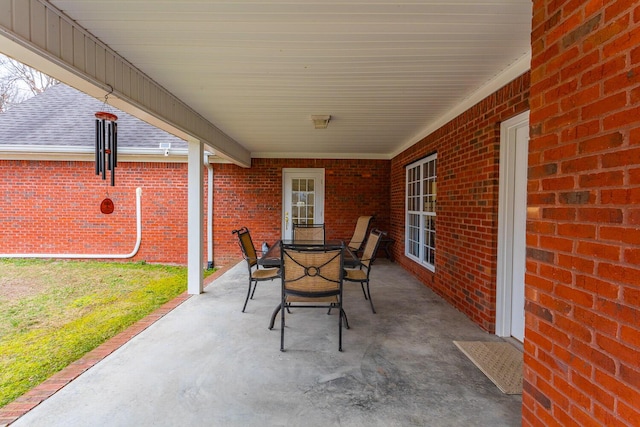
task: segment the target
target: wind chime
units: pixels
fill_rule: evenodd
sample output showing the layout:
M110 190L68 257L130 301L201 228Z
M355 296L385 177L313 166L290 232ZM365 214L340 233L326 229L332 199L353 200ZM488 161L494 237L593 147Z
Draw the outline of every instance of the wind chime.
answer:
M110 182L113 187L115 184L115 169L117 165L117 121L118 117L114 114L103 111L99 111L95 113L96 122L95 143L95 169L96 175L101 175L103 180L107 180L107 171L110 171L111 175ZM114 209L114 205L111 199L109 199L107 190L107 197L102 202L100 207L103 214L108 214L112 213ZM105 106L107 102L108 93L105 97Z

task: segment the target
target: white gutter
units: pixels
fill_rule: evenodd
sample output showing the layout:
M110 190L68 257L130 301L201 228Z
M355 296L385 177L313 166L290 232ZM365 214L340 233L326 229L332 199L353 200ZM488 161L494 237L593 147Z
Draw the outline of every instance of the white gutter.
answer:
M131 258L136 255L140 247L142 234L141 233L141 200L142 188L138 187L136 190L136 222L137 228L136 243L134 249L128 254L49 254L0 254L0 258L50 258L73 259L124 259Z
M213 231L212 233L213 226L213 166L209 162L209 155L205 152L204 161L208 173L207 210L207 261L208 259L207 268L208 270L213 269Z
M23 144L0 144L0 152L5 153L27 153L32 154L36 153L65 154L94 154L95 148L91 146L49 145ZM118 147L118 154L131 155L150 155L155 154L164 156L165 151L164 149L144 147ZM187 156L187 148L172 148L169 153L181 156Z
M95 161L95 154L94 147L51 145L7 144L0 144L0 160L40 160L63 161L75 160L80 161ZM128 162L140 162L187 163L188 148L171 148L167 153L164 149L144 147L118 147L118 158L123 161ZM204 155L208 155L208 164L215 163L232 163L206 150Z
M0 144L0 160L27 160L50 161L95 161L95 152L93 147L63 146L28 145L8 144ZM118 159L127 162L162 162L183 163L187 163L187 150L182 148L171 149L167 156L164 151L157 148L133 147L122 148L118 147Z

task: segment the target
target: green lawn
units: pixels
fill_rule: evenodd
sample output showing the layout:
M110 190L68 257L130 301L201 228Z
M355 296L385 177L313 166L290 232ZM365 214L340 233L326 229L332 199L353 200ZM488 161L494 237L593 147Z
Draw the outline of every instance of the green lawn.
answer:
M4 406L107 340L122 331L160 306L185 291L187 287L187 268L182 267L136 263L112 263L76 261L0 259L0 407Z

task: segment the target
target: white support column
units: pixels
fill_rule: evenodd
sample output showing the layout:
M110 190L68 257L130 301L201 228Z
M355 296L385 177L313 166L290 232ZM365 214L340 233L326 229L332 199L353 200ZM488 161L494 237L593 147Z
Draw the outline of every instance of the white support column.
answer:
M199 141L188 141L188 258L187 262L188 270L188 294L199 294L203 292L203 207L204 202L203 197L203 173L204 145Z
M210 164L208 155L205 155L204 159L207 170L207 186L208 190L207 195L207 259L207 269L213 269L213 219L214 218L213 211L213 188L214 184L213 175L213 166Z

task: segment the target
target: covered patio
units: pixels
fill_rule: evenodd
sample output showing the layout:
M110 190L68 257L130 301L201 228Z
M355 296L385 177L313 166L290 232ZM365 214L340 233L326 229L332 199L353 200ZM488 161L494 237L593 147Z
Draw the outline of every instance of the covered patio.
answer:
M336 315L327 316L324 310L295 310L287 318L284 354L279 351L279 329L267 330L269 318L279 299L279 281L261 283L254 299L249 302L246 313L241 313L247 282L246 266L242 263L235 265L208 285L202 295L190 298L16 421L11 426L180 425L203 426L305 425L388 426L428 425L433 426L470 425L513 426L521 423L521 396L504 394L454 346L453 340L501 340L482 330L397 265L379 258L372 274L372 291L378 314L373 314L357 285L346 286L345 305L351 328L344 333L344 352L338 353Z
M332 329L319 341L320 321L310 322L308 337L298 337L292 320L286 354L278 353L278 332L265 330L277 291L254 302L244 316L239 311L245 284L222 281L192 299L25 417L21 425L115 424L123 419L139 426L161 420L167 424L312 424L317 421L347 424L519 424L526 425L640 425L640 411L640 142L640 7L637 2L531 0L382 2L370 1L345 3L218 1L160 2L132 0L114 8L109 2L66 0L0 0L0 51L101 100L109 94L110 105L188 141L182 184L187 211L179 221L181 242L188 257L188 293L203 292L205 170L212 180L207 186L207 203L215 197L212 236L217 260L226 263L236 250L231 230L244 225L256 232L256 242L271 242L285 235L289 218L285 174L290 169L320 169L326 179L327 208L323 220L335 239L345 236L359 215L376 215L378 227L395 240L393 273L373 287L379 313L373 316L356 288L348 311L353 328L345 334L344 354L336 352ZM494 334L515 337L524 343L523 400L503 396L453 348L451 340L478 337L499 341ZM41 168L25 175L24 161L49 169L55 152L41 162L2 152L3 182L43 187ZM5 206L19 206L25 195L6 184ZM315 129L311 116L329 116L327 129ZM68 199L75 197L87 182L77 179ZM20 231L19 214L8 219ZM24 241L18 232L5 240Z

